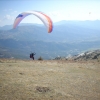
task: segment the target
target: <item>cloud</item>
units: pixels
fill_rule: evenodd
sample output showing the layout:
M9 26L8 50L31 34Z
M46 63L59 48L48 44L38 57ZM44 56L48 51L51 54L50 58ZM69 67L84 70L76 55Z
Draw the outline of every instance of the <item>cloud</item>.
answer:
M57 22L58 21L67 19L69 17L68 13L67 13L63 11L52 11L54 12L49 12L48 14L54 22Z
M18 11L15 11L11 12L11 14L15 14L19 12Z
M6 9L2 10L6 12L7 11L12 11L12 9Z
M4 16L4 19L10 20L14 20L14 16L13 18L12 16L7 14L7 15Z
M49 12L50 17L51 16L56 17L62 14L61 13L60 11L52 11L54 12Z
M95 20L100 19L100 13L96 12L91 12L90 14L90 11L69 11L71 12L67 11L52 11L54 12L49 12L48 14L54 22L62 20Z

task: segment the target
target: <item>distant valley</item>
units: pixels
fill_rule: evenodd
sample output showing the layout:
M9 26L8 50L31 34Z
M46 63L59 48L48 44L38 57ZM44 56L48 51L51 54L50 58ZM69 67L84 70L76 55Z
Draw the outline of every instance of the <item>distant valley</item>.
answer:
M45 26L41 24L20 24L16 29L12 29L12 25L8 25L1 27L0 28L0 58L12 58L25 59L29 59L29 54L32 52L36 52L35 59L38 59L40 56L44 58L45 59L52 59L58 56L62 56L65 57L65 56L78 54L82 52L84 52L88 50L100 49L100 30L99 25L100 27L100 22L99 20L91 21L66 21L64 20L56 23L54 23L53 32L51 33L47 33L47 30Z

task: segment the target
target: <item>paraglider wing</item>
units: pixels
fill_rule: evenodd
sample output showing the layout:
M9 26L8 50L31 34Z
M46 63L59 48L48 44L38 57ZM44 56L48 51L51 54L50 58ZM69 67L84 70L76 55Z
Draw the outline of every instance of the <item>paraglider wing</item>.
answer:
M31 15L32 15L32 14L36 16L44 23L48 30L48 33L52 32L53 28L53 24L51 19L49 18L51 17L49 17L45 14L41 12L37 11L28 11L24 12L18 15L15 20L13 26L13 28L16 28L18 25L26 16Z
M49 27L48 32L52 32L53 28L53 24L51 19L50 18L50 17L45 14L41 12L38 12L45 16L48 21Z

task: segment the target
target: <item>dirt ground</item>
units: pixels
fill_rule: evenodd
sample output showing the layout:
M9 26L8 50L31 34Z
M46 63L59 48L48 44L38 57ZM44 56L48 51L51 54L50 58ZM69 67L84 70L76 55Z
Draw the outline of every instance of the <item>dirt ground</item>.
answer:
M94 61L75 61L77 62L71 61L61 61L45 60L41 61L35 60L34 61L30 60L20 60L12 59L14 60L8 59L0 59L0 100L100 100L100 62Z

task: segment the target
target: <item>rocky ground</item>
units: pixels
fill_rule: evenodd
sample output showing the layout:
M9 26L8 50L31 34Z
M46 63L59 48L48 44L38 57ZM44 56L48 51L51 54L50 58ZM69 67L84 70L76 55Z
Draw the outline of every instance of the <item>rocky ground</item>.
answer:
M93 50L85 52L84 52L77 55L72 56L68 57L70 56L66 57L60 57L60 56L55 58L54 60L67 60L80 61L90 61L88 60L94 61L94 60L99 62L100 60L100 50Z

